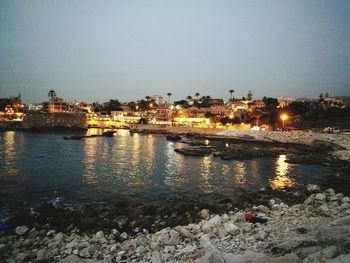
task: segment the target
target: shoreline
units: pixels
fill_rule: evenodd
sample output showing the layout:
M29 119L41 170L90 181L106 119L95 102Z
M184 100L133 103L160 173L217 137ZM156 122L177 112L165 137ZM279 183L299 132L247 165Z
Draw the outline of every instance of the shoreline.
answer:
M147 125L133 125L130 129L130 133L142 133L153 134L176 135L201 138L202 139L221 141L227 141L247 143L255 143L278 144L302 145L309 146L316 142L322 143L325 145L335 147L331 155L338 159L350 162L350 134L331 134L318 132L296 131L289 132L273 131L247 131L223 129L205 128L177 127L159 127Z
M166 200L167 205L162 207L133 205L125 210L129 215L128 219L122 216L118 217L111 211L113 207L99 211L88 205L82 205L78 211L59 206L55 208L45 203L36 210L33 216L38 218L32 225L20 223L11 229L0 232L0 261L11 262L26 262L30 260L37 262L72 262L97 262L139 262L192 262L197 259L201 262L210 262L207 257L220 256L235 257L231 254L239 254L247 257L247 249L266 257L284 257L291 252L294 258L304 259L311 254L332 246L338 246L332 256L348 253L346 243L341 244L341 238L348 240L350 226L336 237L337 242L330 243L326 240L318 240L318 233L339 218L348 218L346 222L350 225L350 199L342 194L336 194L332 188L322 191L314 184L307 187L290 191L274 191L270 189L263 189L256 193L245 194L235 200L220 200L210 203L210 198L201 203L196 200L190 201ZM267 219L267 223L255 224L244 219L244 213L256 214L260 218ZM74 216L77 224L65 221L67 229L57 227L56 223ZM122 210L122 204L115 204L115 210ZM110 224L98 225L109 220ZM82 228L85 222L87 229ZM307 253L303 250L306 245Z

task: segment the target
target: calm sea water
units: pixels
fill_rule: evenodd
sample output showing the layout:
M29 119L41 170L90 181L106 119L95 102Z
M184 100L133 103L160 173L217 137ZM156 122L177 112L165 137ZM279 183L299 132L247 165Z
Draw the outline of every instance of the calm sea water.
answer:
M130 135L127 130L118 130L115 136L111 138L99 137L78 141L61 139L66 134L52 133L4 132L0 134L0 212L20 209L24 205L30 206L38 203L44 198L54 198L59 196L70 202L112 202L126 198L130 200L145 202L157 202L162 197L176 193L200 194L205 193L216 193L228 196L236 195L241 189L255 191L268 185L277 189L293 187L298 184L315 183L319 184L328 183L326 173L322 167L311 165L294 165L284 162L286 157L282 155L275 159L271 158L242 161L226 161L213 157L189 157L174 152L174 148L179 145L175 142L167 141L163 135L146 135L136 134ZM101 132L91 129L90 134Z

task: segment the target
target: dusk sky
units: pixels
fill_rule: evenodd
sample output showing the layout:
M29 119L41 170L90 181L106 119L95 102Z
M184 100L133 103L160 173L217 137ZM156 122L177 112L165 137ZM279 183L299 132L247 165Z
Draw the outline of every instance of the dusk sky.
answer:
M129 1L32 1L0 0L0 98L21 93L25 103L40 102L46 99L49 89L55 90L58 96L70 101L103 102L112 98L127 101L143 98L147 95L163 95L166 99L166 93L171 92L173 101L197 93L229 99L229 89L235 89L235 96L244 97L250 89L255 99L264 96L317 97L321 92L333 95L350 95L350 1L331 0L327 1L317 0L233 1Z

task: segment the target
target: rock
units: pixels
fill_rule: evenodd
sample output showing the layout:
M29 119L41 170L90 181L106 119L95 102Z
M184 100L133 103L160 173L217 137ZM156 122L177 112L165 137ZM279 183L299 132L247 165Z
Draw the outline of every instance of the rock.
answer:
M85 261L83 261L76 255L70 255L68 256L67 257L62 259L60 262L61 263L81 263Z
M313 203L315 199L315 194L310 195L304 202L304 205L309 205Z
M169 254L173 254L175 251L175 247L173 246L165 246L164 249L164 253Z
M262 253L253 252L251 251L244 252L246 253L236 255L232 254L222 254L220 257L212 256L212 252L207 252L203 257L198 259L193 262L198 263L224 263L228 262L237 263L293 263L300 263L301 261L297 255L293 254L287 254L283 256L279 257L270 257Z
M344 203L339 207L344 210L350 208L350 203Z
M57 233L56 232L55 230L51 230L49 231L48 231L46 235L48 236L52 236Z
M95 235L94 239L95 238L96 239L100 239L105 238L104 233L103 231L98 231Z
M322 193L317 193L315 196L315 200L323 202L326 200L326 195Z
M307 187L307 191L312 192L320 191L320 189L321 191L320 186L313 184L308 184Z
M336 245L341 248L339 249L344 249L347 251L350 246L350 224L349 226L344 218L344 221L335 222L335 225L327 227L320 228L316 236L321 243L327 245Z
M112 253L116 251L117 249L117 244L113 244L110 248L109 251Z
M343 197L341 200L342 203L349 203L350 202L350 198L348 197Z
M15 228L15 233L20 236L22 236L26 234L29 230L30 229L26 226L19 226Z
M209 219L210 215L209 210L207 209L202 209L201 211L197 213L197 217L200 219L204 219L205 220Z
M322 204L319 208L320 210L324 212L328 212L329 210L329 208L327 204L326 203Z
M341 226L350 225L350 216L344 216L346 217L342 217L333 221L332 221L330 225L333 226Z
M334 195L330 195L332 196L327 196L327 201L332 202L337 201L338 200L338 196Z
M240 232L239 228L235 225L231 223L225 223L223 224L222 224L217 227L220 238L223 238L230 234L231 235L235 235L240 233Z
M269 206L271 207L275 205L276 203L277 202L273 199L270 199L269 202Z
M208 259L209 263L227 263L226 259L222 256L218 254L214 253L212 253L209 257Z
M192 253L196 251L197 247L196 245L189 245L187 246L179 251L179 252L174 255L177 257L181 255L188 254Z
M202 227L203 231L208 231L217 226L221 224L221 217L218 215L216 215L209 220L204 223Z
M260 205L257 207L257 211L267 214L269 213L269 208L263 205Z
M332 196L336 194L335 193L334 189L330 188L324 191L324 192L328 195Z
M210 239L210 235L209 234L205 234L201 236L200 237L199 242L202 247L207 248L211 248L212 246Z
M54 241L59 242L60 242L64 241L65 236L66 235L61 232L60 232L58 233L57 233L53 239Z
M313 246L318 244L316 240L313 236L294 236L296 237L291 237L291 238L277 245L278 248L283 250L284 251L288 252L291 251L296 248L303 247Z
M46 248L42 248L44 249L41 249L38 251L36 256L36 260L40 262L44 262L49 260L49 253L47 249Z
M327 261L326 263L349 263L350 261L350 254L343 254L345 255L341 255L333 259Z
M314 253L313 253L309 255L304 259L303 263L312 263L327 262L325 261L331 259L337 254L337 250L338 250L336 246L331 246Z
M120 238L124 240L126 240L128 238L128 234L126 232L122 232L124 233L120 234Z
M193 237L193 235L187 228L182 226L179 226L174 229L179 232L180 235L184 237L189 238Z
M91 258L92 255L91 254L89 248L85 247L87 248L84 248L79 252L79 256L83 258Z

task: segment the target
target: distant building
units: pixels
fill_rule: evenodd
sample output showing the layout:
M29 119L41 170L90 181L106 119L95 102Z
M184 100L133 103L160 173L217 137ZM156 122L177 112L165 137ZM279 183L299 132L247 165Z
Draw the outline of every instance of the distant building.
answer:
M0 98L0 111L3 112L22 112L24 108L24 104L21 101L20 97L11 97L9 98Z
M231 111L231 109L225 105L226 106L222 105L213 105L215 106L211 106L207 111L211 113L213 115L225 116L229 116Z
M161 121L167 122L171 121L173 116L173 110L167 107L159 107L156 111L156 113L154 117L156 122L163 122Z
M329 97L331 98L324 98L323 102L328 105L334 107L342 107L340 106L344 105L344 103L343 99L339 98L335 98L331 97L333 98Z
M28 104L27 106L27 110L32 111L39 111L43 109L43 104Z
M281 97L277 99L279 104L279 108L283 108L286 107L292 103L296 101L294 100L296 99L288 98Z
M223 99L219 99L207 98L202 98L198 101L201 103L206 103L211 106L216 105L224 105L224 103Z
M45 111L52 112L64 112L68 111L68 104L61 98L56 98L54 99L50 99L49 101L43 102L43 108Z
M152 98L155 102L158 106L159 105L163 104L163 97L159 95L154 95Z
M248 104L245 103L239 100L235 101L231 101L226 104L234 111L247 111L248 109Z
M265 108L265 104L263 100L258 100L248 103L248 110L251 111L252 111L256 109L261 109Z

